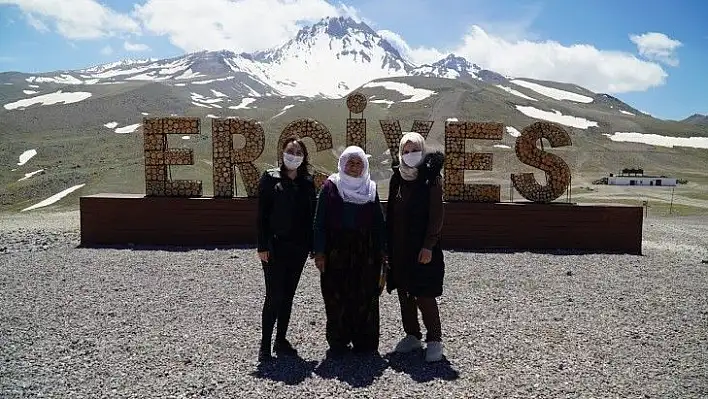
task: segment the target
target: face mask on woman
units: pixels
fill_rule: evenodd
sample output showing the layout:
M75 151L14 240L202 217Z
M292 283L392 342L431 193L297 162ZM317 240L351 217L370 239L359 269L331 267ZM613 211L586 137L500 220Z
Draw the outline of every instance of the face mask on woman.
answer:
M410 167L417 167L420 163L422 159L422 152L420 151L416 151L405 154L402 155L402 159L405 164Z
M299 156L287 153L283 153L283 162L285 166L288 170L295 170L299 167L300 167L304 159L304 157L303 156Z

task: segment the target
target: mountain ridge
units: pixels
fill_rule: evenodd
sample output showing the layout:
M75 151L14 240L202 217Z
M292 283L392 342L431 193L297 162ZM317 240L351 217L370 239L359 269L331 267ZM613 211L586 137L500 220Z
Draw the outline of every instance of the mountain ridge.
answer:
M681 122L695 125L708 125L708 115L696 113L682 120L681 121Z

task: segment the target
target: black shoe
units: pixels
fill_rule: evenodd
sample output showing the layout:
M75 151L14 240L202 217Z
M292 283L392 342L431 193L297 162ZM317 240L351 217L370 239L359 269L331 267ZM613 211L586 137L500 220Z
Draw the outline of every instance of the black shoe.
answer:
M358 355L369 356L373 356L379 354L378 349L367 346L359 346L361 347L354 346L352 350L352 352Z
M297 356L297 351L287 340L284 339L280 340L276 340L274 347L274 352L279 356Z
M267 345L261 344L258 355L258 360L261 364L262 363L272 360L272 357L270 345Z
M337 345L338 346L331 346L328 350L325 357L335 359L340 359L346 355L351 352L351 347L348 345L341 346Z

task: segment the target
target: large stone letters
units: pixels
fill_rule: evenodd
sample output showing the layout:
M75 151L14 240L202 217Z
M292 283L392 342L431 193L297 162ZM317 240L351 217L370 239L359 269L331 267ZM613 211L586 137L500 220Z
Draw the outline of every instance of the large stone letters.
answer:
M293 137L297 137L301 139L310 138L314 141L317 152L333 149L333 143L332 136L328 128L317 120L310 118L301 118L289 123L283 130L278 141L278 163L282 165L282 159L283 155L281 150L285 141L289 138ZM319 171L315 171L314 178L316 186L319 187L323 184L328 175ZM309 153L311 160L313 155L312 150Z
M403 136L403 134L399 120L379 120L381 127L391 158L392 164L397 165L399 161L398 156L400 141ZM414 120L411 131L419 133L426 139L433 125L434 121L430 121Z
M213 171L214 197L230 198L236 195L234 180L234 166L238 168L241 173L246 191L248 197L256 197L258 193L259 172L253 163L262 155L265 145L265 135L262 125L253 119L233 118L226 119L213 119L212 125ZM233 149L233 135L242 135L246 141L244 147L238 150Z
M214 197L231 198L237 195L234 182L235 167L242 175L247 197L257 197L260 173L255 163L265 150L265 134L262 125L257 120L242 118L212 119L212 149ZM504 124L491 122L446 121L445 128L444 196L446 201L483 202L500 202L501 186L492 184L465 184L465 170L493 170L493 153L467 153L465 143L468 139L502 140L504 131ZM200 135L200 119L192 117L168 117L164 118L143 118L146 196L189 197L202 197L202 180L170 180L169 165L194 165L194 152L190 149L168 149L167 134ZM512 185L523 197L532 202L547 203L558 199L570 184L571 170L563 159L536 146L541 139L546 138L553 148L572 145L571 138L565 129L558 124L547 122L536 122L524 128L516 141L515 155L523 163L546 172L547 185L540 185L531 173L510 174ZM312 160L314 153L333 149L333 138L328 128L317 120L310 118L302 118L291 122L283 130L278 140L276 153L278 165L282 164L282 146L289 137L311 138L316 148L309 151ZM346 146L356 145L366 150L366 120L362 117L368 101L362 93L352 93L346 101L350 114L346 126ZM398 164L398 147L403 133L399 120L379 120L393 165ZM434 121L415 120L411 129L427 139ZM245 140L244 148L233 149L233 135L242 135ZM314 170L315 183L320 187L329 174ZM352 118L350 113L361 114L361 118Z
M359 118L351 118L351 115L346 121L346 146L358 146L366 152L366 138L367 134L366 121L363 117ZM358 114L362 114L366 107L367 103L366 97L360 93L353 93L347 97L346 105L351 113Z
M465 149L465 140L470 139L501 140L504 132L504 125L500 123L482 122L451 122L447 121L445 127L445 167L444 190L446 201L487 202L500 202L500 186L487 184L464 184L464 170L492 170L493 160L493 153L467 153Z
M198 118L184 117L169 117L167 118L144 118L143 124L146 196L186 197L197 197L202 196L202 181L196 180L171 180L168 175L168 166L173 165L194 165L193 149L168 149L167 140L167 134L200 135L200 122Z
M535 143L544 138L548 140L553 148L573 145L570 136L564 129L556 124L548 122L535 122L522 130L521 135L517 138L515 148L517 158L523 163L544 171L546 175L547 185L539 184L532 173L511 174L511 180L516 190L525 198L531 201L541 203L549 203L560 197L567 188L570 182L570 169L566 162L558 156L539 149Z

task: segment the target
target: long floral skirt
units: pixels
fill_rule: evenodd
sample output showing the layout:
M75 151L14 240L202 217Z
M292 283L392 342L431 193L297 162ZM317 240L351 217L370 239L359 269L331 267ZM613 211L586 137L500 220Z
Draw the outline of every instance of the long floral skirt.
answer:
M365 352L378 351L380 327L379 320L379 280L381 269L381 254L374 244L371 233L345 230L331 235L328 240L330 244L326 252L325 270L321 275L321 287L327 317L326 336L330 348L334 350L343 350L351 343L355 351Z

